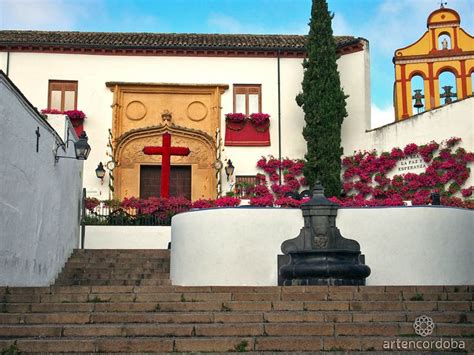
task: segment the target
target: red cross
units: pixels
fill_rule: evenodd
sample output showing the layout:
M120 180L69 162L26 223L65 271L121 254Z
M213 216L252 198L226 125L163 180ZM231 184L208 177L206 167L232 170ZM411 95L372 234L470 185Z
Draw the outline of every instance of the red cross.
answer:
M149 155L162 155L161 185L161 197L169 198L170 169L170 159L172 155L185 156L189 155L190 151L188 147L171 147L171 135L168 133L163 133L163 139L162 146L147 146L143 148L144 154Z

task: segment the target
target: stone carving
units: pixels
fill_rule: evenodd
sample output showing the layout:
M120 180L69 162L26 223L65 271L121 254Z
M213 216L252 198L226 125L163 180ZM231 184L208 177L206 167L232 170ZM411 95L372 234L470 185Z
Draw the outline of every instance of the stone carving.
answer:
M325 198L322 186L318 183L314 189L312 199L301 206L304 220L304 225L298 237L283 242L281 248L282 252L290 257L289 263L281 267L279 271L282 285L364 285L366 277L370 275L370 268L361 262L362 256L360 252L360 246L357 241L343 238L335 222L339 206Z
M171 122L172 118L172 113L168 110L164 110L161 115L162 119L165 124Z
M146 106L142 102L138 100L133 100L135 101L132 101L126 106L125 113L128 119L136 121L143 119L146 116L147 110Z
M205 119L207 117L208 113L208 109L206 105L201 101L192 101L188 106L186 110L187 116L190 120L195 121L201 121Z

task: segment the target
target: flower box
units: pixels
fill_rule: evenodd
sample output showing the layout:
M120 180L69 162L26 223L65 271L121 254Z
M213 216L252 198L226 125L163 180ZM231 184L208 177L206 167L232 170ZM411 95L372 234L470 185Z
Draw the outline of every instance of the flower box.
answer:
M84 112L79 110L72 110L62 111L55 109L43 109L40 113L47 114L63 114L67 116L70 120L78 137L81 135L84 130L83 126L84 120L86 116Z
M229 114L226 114L226 123L225 146L270 146L270 134L269 130L270 122L268 114L256 113L253 114L248 118L244 115L240 113L233 113Z

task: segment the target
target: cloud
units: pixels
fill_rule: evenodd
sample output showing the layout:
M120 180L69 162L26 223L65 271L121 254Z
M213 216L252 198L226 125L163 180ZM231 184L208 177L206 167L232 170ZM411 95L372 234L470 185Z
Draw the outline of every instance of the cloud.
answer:
M247 24L245 27L241 22L230 16L224 14L216 13L211 13L208 18L208 25L215 30L212 32L221 33L245 33L249 32Z
M333 34L336 35L347 35L352 34L352 30L353 31L343 15L339 13L336 13L333 18L332 23Z
M74 29L80 21L88 15L90 6L93 3L89 0L78 2L62 0L1 0L0 3L0 29L22 29L45 30L63 30Z
M371 129L375 128L394 122L395 118L394 113L394 109L392 106L388 106L383 108L380 108L374 104L372 104L371 109Z

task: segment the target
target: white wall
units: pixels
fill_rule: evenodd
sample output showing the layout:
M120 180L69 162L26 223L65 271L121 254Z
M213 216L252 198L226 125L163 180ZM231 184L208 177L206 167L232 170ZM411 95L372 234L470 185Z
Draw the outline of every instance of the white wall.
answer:
M358 130L354 131L352 135L348 135L345 141L347 150L346 154L351 155L352 150L362 150L375 148L378 152L390 150L394 147L398 146L402 148L410 143L423 144L428 143L432 140L439 142L454 136L462 138L463 144L466 150L474 150L474 96L434 110L422 113L405 120L389 124L366 132Z
M225 131L224 113L232 112L232 85L240 83L254 84L262 84L262 111L270 114L272 118L270 130L272 146L268 147L226 147L222 153L222 159L231 159L235 167L235 175L256 174L256 163L261 156L271 154L278 157L278 109L277 58L168 57L161 56L114 56L35 53L10 53L10 76L30 100L39 108L47 108L48 79L78 80L78 108L87 114L84 127L94 148L85 164L84 186L88 189L89 195L104 199L109 198L108 189L108 174L101 185L95 174L95 170L100 160L104 163L110 159L106 156L108 131L112 123L112 110L113 94L104 84L110 81L169 83L216 83L229 84L229 89L222 95L222 107L221 128ZM303 158L306 148L306 144L302 136L302 129L304 124L303 111L296 105L295 98L300 91L303 77L302 59L281 58L282 157ZM342 56L338 63L341 74L341 81L346 93L350 96L347 107L350 116L344 124L343 132L352 132L357 125L365 127L365 123L357 121L370 119L370 101L368 83L368 47L366 50ZM229 191L224 171L222 172L223 191Z
M2 75L0 75L0 120L1 124L0 135L0 285L17 286L45 286L52 283L73 249L78 246L79 236L79 219L82 179L82 162L72 159L62 159L55 165L52 150L61 139L50 126L46 124ZM73 143L65 152L61 148L57 151L62 155L74 156ZM40 127L39 152L36 152L36 137L35 130Z
M357 240L372 272L367 281L367 285L454 285L474 283L474 241L472 233L474 229L474 212L469 210L431 206L425 207L373 208L339 209L336 223L344 237ZM174 285L236 285L273 286L277 284L277 254L281 254L280 246L283 241L297 236L304 223L300 209L234 208L186 212L172 218L171 280Z
M415 143L419 145L428 143L433 140L439 143L444 140L454 137L459 137L463 140L459 145L468 151L474 151L474 96L443 107L414 116L408 119L371 130L367 132L363 130L353 130L351 134L347 134L344 138L344 155L351 155L354 150L367 150L376 149L378 153L385 151L389 151L395 147L399 147L403 149L408 143ZM463 186L466 187L474 185L474 177L472 173L470 177Z
M86 226L85 235L85 249L167 249L168 244L171 240L171 226L93 226Z

